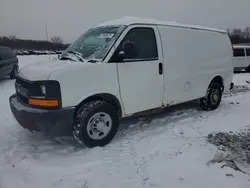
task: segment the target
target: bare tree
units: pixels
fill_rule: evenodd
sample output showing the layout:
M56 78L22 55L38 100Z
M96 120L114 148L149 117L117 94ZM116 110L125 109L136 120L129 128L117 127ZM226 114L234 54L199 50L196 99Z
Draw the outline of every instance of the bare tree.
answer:
M38 50L65 50L68 46L68 44L62 44L64 43L58 44L54 43L51 41L44 41L34 40L24 39L20 39L14 36L0 36L0 46L7 46L13 49Z
M234 28L231 33L233 35L238 36L242 36L243 34L242 30L237 28Z
M244 42L244 37L245 39L244 34L244 33L241 29L235 28L230 32L230 37L233 44L241 43Z
M8 38L11 40L16 40L18 38L14 35L10 35Z
M59 36L55 36L51 38L51 41L55 44L62 44L63 43L63 39Z
M250 27L246 27L248 28L245 28L244 32L244 36L246 39L246 40L250 41Z

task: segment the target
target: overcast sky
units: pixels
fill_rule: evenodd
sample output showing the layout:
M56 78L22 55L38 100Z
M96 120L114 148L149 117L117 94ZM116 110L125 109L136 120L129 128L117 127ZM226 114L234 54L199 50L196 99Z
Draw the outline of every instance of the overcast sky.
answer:
M48 32L49 36L62 36L65 42L71 42L75 39L90 27L107 20L114 19L124 16L135 16L145 18L153 18L168 21L176 21L185 24L196 24L219 28L225 28L242 27L250 26L250 0L0 0L0 35L15 35L18 37L28 39L45 39L45 34L44 23L46 18L47 22Z

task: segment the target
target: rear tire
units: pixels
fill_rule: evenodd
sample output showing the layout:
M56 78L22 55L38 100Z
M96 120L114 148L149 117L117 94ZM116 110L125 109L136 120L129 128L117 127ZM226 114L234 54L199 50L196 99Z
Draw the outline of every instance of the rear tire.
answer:
M250 70L250 64L249 67L248 67L245 69L247 73L248 72L249 74Z
M213 110L217 109L221 102L222 95L222 91L223 89L221 84L217 82L212 82L209 87L207 91L207 93L205 97L200 100L201 107L205 110Z
M97 101L92 101L86 104L81 107L77 111L75 122L73 126L73 134L76 141L82 145L86 145L88 147L104 146L108 144L112 140L116 134L119 126L119 119L117 111L115 107L111 104L104 101L96 100Z
M13 69L10 74L10 79L16 79L18 73L18 69L17 66L14 66Z

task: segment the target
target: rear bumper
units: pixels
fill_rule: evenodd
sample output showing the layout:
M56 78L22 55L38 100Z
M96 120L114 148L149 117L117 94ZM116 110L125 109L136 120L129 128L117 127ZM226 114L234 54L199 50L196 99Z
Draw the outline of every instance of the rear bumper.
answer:
M13 115L18 122L22 127L31 131L44 132L53 132L57 134L64 135L68 135L72 134L72 126L74 119L74 112L75 108L74 107L70 108L54 109L53 110L41 109L34 108L27 106L23 105L22 103L18 101L16 94L13 94L9 99L10 107Z

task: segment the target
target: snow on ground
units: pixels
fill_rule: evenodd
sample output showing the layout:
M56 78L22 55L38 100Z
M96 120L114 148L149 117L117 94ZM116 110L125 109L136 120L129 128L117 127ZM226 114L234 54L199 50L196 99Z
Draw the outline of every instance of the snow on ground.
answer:
M102 187L117 188L129 187L138 188L142 187L179 188L206 188L211 187L220 188L224 187L229 188L250 188L250 176L226 167L221 169L222 164L207 165L217 151L216 147L208 143L205 138L211 132L224 131L239 131L250 125L249 117L250 107L250 92L241 90L237 93L231 96L224 97L221 106L213 112L205 112L200 110L195 102L181 105L167 109L163 112L144 118L133 118L123 121L120 131L116 137L108 146L89 149L79 147L72 138L51 139L40 133L33 134L21 128L12 116L8 103L8 98L14 91L14 81L6 80L0 81L0 188L11 188L15 187L24 188L70 188L98 188ZM19 58L21 67L34 61L49 58L45 56L23 56ZM234 80L237 85L250 86L246 81L250 80L250 74L236 74ZM231 173L234 177L226 176Z

